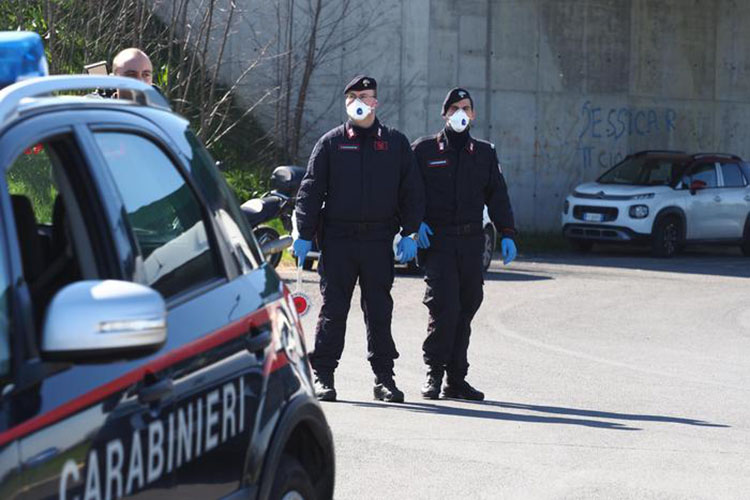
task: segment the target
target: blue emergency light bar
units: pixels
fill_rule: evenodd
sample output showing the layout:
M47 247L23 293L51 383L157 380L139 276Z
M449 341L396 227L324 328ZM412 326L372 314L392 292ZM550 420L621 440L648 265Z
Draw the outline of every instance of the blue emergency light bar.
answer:
M0 88L4 87L25 79L48 75L48 68L42 40L37 33L25 31L0 32Z

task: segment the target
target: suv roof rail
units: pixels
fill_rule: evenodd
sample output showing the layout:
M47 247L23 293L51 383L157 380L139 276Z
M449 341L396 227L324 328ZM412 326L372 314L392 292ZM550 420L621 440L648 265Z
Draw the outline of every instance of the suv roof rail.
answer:
M84 90L98 88L112 88L128 90L136 93L136 102L142 105L167 109L171 109L166 99L154 88L150 85L133 78L112 76L84 75L55 75L28 79L8 86L0 90L0 124L8 120L14 113L23 99L45 95L59 91L67 91Z
M663 149L665 150L657 149L653 149L649 150L644 150L633 153L633 155L648 154L658 153L681 154L687 154L686 151L680 150L671 150Z
M702 158L713 157L731 159L741 161L743 159L736 155L728 153L709 152L707 153L698 153L693 155L693 158Z

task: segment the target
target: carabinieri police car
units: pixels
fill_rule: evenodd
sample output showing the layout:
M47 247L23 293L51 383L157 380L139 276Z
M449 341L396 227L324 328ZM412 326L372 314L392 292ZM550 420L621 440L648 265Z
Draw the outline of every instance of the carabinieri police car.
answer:
M133 79L102 76L42 76L47 72L40 38L30 33L1 33L0 42L0 120L0 344L0 498L89 500L123 498L332 498L335 460L330 430L314 394L298 316L287 288L264 259L231 191L185 119L173 114L164 98L152 87ZM113 87L132 94L132 100L51 95L54 93Z

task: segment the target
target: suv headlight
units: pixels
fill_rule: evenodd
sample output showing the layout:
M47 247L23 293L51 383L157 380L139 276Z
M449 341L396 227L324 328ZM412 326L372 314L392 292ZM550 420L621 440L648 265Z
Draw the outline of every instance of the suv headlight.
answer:
M640 219L647 217L649 214L649 210L648 206L644 205L632 205L629 210L629 214L631 218Z
M569 200L566 199L564 202L563 207L563 214L568 214L570 206L570 204Z

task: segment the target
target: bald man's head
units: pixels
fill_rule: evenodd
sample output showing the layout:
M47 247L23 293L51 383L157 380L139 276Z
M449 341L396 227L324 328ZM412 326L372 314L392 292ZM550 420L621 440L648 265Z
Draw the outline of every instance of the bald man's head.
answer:
M135 48L128 48L118 53L113 60L113 74L117 76L121 76L133 78L140 80L148 84L152 84L152 79L153 69L152 64L148 56L142 50Z

